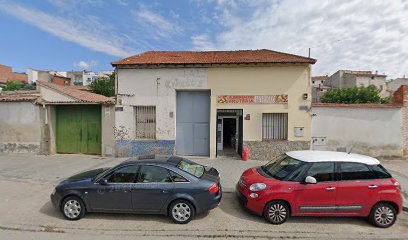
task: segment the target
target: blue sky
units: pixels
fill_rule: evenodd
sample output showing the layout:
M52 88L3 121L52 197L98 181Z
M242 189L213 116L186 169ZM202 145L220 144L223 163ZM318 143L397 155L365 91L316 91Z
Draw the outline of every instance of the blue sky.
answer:
M29 67L40 69L67 70L98 70L111 69L110 62L147 50L214 50L259 49L265 48L307 56L308 48L312 48L312 57L319 59L313 70L313 74L330 74L339 69L370 70L385 73L392 77L408 75L408 1L398 0L388 1L336 0L256 0L158 0L142 1L120 0L31 0L22 1L0 0L0 24L2 31L0 39L0 63L11 66L17 71L24 71Z

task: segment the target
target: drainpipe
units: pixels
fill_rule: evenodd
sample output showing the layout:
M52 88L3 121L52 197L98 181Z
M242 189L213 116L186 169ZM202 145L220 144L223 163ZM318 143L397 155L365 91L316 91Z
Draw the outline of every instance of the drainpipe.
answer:
M115 77L115 97L114 95L115 101L115 105L119 104L118 103L118 69L116 66L114 71Z

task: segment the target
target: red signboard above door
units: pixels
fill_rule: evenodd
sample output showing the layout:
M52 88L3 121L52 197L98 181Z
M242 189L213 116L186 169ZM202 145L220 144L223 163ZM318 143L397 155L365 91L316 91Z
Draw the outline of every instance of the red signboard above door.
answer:
M247 103L254 104L283 104L288 102L288 95L224 95L222 96L218 96L218 100L217 98L218 103L225 103L223 104L230 103L234 104L238 103L243 104L249 104Z

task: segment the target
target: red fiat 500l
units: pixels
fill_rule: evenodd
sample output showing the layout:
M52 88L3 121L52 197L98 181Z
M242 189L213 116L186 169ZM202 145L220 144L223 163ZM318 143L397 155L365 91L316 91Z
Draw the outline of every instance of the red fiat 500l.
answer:
M287 153L281 157L263 166L246 170L242 175L237 185L237 194L241 204L251 211L263 216L273 224L280 224L284 222L291 216L355 216L368 217L372 224L379 227L389 227L395 223L398 213L402 211L402 205L401 186L380 164L378 160L367 156L337 152L321 151L294 151Z

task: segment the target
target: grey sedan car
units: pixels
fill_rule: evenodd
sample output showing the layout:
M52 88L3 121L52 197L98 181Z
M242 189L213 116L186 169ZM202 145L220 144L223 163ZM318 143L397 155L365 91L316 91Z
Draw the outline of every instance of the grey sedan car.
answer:
M174 222L182 224L187 223L197 214L210 210L218 206L222 196L219 173L216 169L200 165L187 159L175 156L167 157L157 157L153 156L135 159L130 159L112 168L91 170L70 177L59 184L51 195L51 200L54 206L61 211L65 218L69 220L77 220L84 216L86 212L158 214L168 215Z

